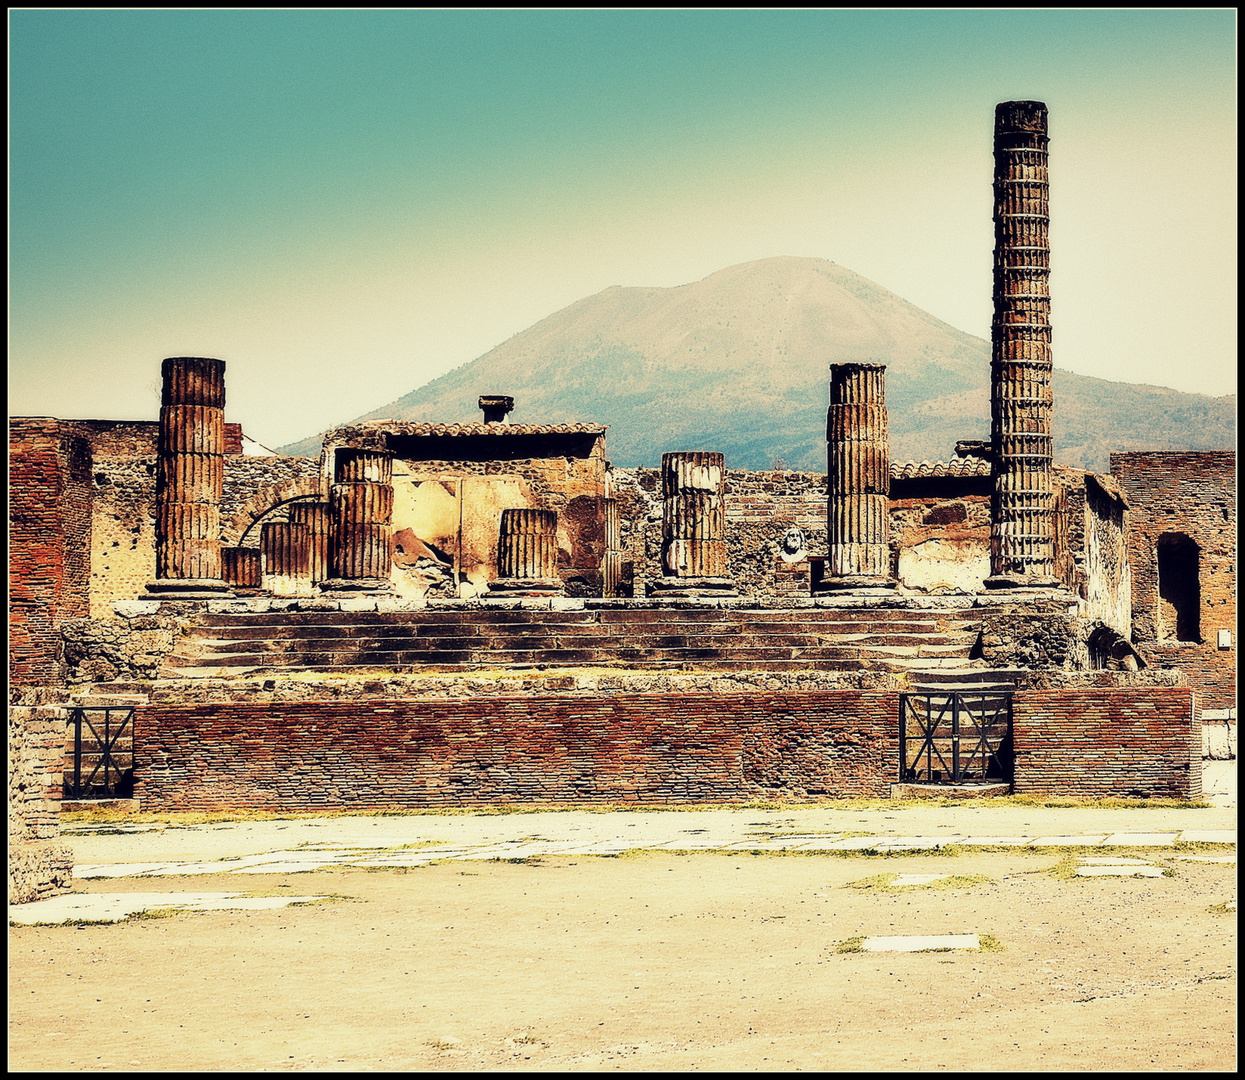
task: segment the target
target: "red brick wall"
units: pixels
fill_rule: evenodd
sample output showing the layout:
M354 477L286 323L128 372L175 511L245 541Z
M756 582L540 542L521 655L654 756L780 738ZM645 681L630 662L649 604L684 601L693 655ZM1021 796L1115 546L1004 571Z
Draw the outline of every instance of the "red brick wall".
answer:
M776 793L886 797L897 772L897 696L894 692L825 691L800 693L591 697L518 697L481 699L146 706L135 719L136 795L147 809L413 807L524 801L579 802L736 800Z
M92 501L90 444L86 434L71 423L48 418L10 419L10 564L10 681L16 685L58 685L64 676L59 656L59 625L63 619L87 616Z
M835 690L757 694L638 694L615 696L520 696L449 700L377 699L354 702L155 704L140 708L135 720L136 795L147 809L171 810L420 807L516 802L597 803L727 801L778 796L886 797L898 777L898 694L890 691ZM1093 688L1084 690L1024 692L1016 696L1016 789L1035 793L1200 797L1201 732L1193 733L1189 690Z
M1193 692L1186 688L1092 688L1021 692L1012 699L1015 761L1014 790L1016 794L1034 794L1199 799L1201 795L1202 726L1193 721Z
M1197 692L1199 708L1224 709L1235 705L1236 675L1236 617L1235 586L1236 512L1235 453L1231 451L1197 452L1132 452L1111 454L1111 470L1129 500L1129 554L1132 573L1133 639L1138 651L1150 666L1179 668ZM1157 544L1163 533L1178 533L1190 537L1199 548L1200 604L1200 642L1178 642L1167 637L1159 611ZM1218 630L1231 631L1232 648L1218 648Z

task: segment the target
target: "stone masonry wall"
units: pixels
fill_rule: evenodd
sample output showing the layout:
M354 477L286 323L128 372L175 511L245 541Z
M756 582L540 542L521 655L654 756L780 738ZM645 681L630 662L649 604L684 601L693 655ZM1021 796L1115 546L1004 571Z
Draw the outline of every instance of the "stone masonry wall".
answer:
M1236 520L1235 453L1231 451L1199 452L1132 452L1111 454L1111 470L1129 500L1133 638L1138 651L1150 666L1175 667L1186 672L1196 692L1199 709L1223 710L1235 707L1236 681ZM1200 641L1177 641L1161 620L1157 552L1159 540L1165 534L1183 534L1197 544L1200 584ZM1219 631L1228 631L1230 645L1220 648Z
M444 700L389 699L342 702L146 706L135 718L136 795L146 809L419 807L538 801L580 803L729 801L773 795L886 796L895 771L898 697L894 692L835 691L774 694L553 696Z
M1013 699L1015 770L1014 791L1018 794L1146 798L1201 799L1202 726L1194 722L1192 690L1185 688L1144 687L1120 689L1089 688L1018 692Z
M67 618L88 614L88 560L91 532L90 446L85 434L70 423L48 418L10 419L9 433L10 443L10 631L9 678L14 685L58 685L63 677L59 633L60 623Z
M579 803L732 801L779 797L886 797L898 777L898 694L891 690L843 689L709 694L661 693L506 695L451 699L375 698L350 701L155 702L139 709L135 719L136 797L152 810L410 808L533 802ZM1015 700L1016 790L1034 793L1195 799L1200 797L1201 742L1192 722L1190 691L1182 688L1088 686L1017 693Z
M72 888L73 849L60 842L60 802L66 723L65 710L54 705L9 707L8 861L8 899L11 904L41 899Z

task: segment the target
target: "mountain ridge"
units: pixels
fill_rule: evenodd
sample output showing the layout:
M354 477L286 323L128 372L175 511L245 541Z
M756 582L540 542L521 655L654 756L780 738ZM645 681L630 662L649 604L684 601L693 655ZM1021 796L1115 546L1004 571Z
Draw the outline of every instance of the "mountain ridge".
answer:
M782 255L725 268L698 281L674 287L613 286L557 310L481 356L350 422L378 419L456 422L479 418L475 399L486 392L515 397L514 422L543 423L594 421L610 425L606 449L616 466L656 465L662 451L698 448L724 451L729 467L824 469L827 364L863 360L886 363L892 459L947 460L959 439L989 437L989 343L953 327L868 279L827 260ZM1235 394L1221 398L1086 377L1057 368L1054 376L1056 461L1105 472L1112 449L1227 449L1235 444ZM282 453L319 453L320 436L282 446Z

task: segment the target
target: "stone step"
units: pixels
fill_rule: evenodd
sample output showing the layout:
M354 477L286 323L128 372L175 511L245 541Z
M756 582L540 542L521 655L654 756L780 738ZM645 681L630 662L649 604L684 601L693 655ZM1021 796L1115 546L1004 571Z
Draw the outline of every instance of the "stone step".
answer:
M654 650L697 647L814 649L831 647L845 650L910 647L935 649L971 647L972 642L943 635L717 635L658 635L605 638L561 634L554 636L519 634L493 637L411 637L402 635L316 638L294 638L202 639L180 643L177 655L186 658L238 653L268 654L307 651L339 651L360 649L398 651L481 650L588 648L609 652L624 649Z

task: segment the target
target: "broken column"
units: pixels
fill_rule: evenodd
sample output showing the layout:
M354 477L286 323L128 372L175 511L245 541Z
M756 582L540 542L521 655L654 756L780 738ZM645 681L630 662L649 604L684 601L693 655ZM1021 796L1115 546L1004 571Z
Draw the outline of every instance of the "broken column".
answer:
M872 363L830 364L829 405L827 419L828 465L828 556L823 579L814 586L817 593L861 592L867 594L896 588L897 583L890 571L889 528L889 496L890 476L887 414L885 400L885 365Z
M261 551L256 548L235 546L222 548L222 577L236 595L253 595L262 589L262 572Z
M163 360L156 485L156 580L148 586L148 595L172 598L222 597L230 594L222 576L220 510L224 478L224 360L195 357L174 357Z
M292 522L266 522L261 527L261 548L263 564L263 589L276 596L308 596L313 591L310 570L310 538L307 526Z
M992 324L991 403L992 490L990 547L991 575L984 581L988 588L1056 587L1054 548L1055 493L1053 484L1051 420L1053 408L1049 278L1049 214L1047 157L1047 108L1041 101L1011 101L996 107L994 150L995 243Z
M693 451L663 454L661 467L663 496L662 578L650 584L650 593L655 596L694 596L735 595L736 589L727 574L727 557L725 536L724 455L718 452Z
M547 510L514 508L502 510L497 555L498 578L488 584L489 593L495 596L537 597L559 595L565 590L557 571L557 512Z
M605 544L602 566L602 596L607 597L619 597L623 574L623 555L619 516L618 500L606 497L603 501Z
M334 480L330 490L331 522L331 544L330 577L321 583L321 588L328 593L391 592L393 487L392 482L392 455L386 450L341 448L334 454Z
M332 517L330 504L322 502L291 503L289 510L289 522L306 526L308 530L309 555L308 572L312 581L317 583L330 577L330 540Z

